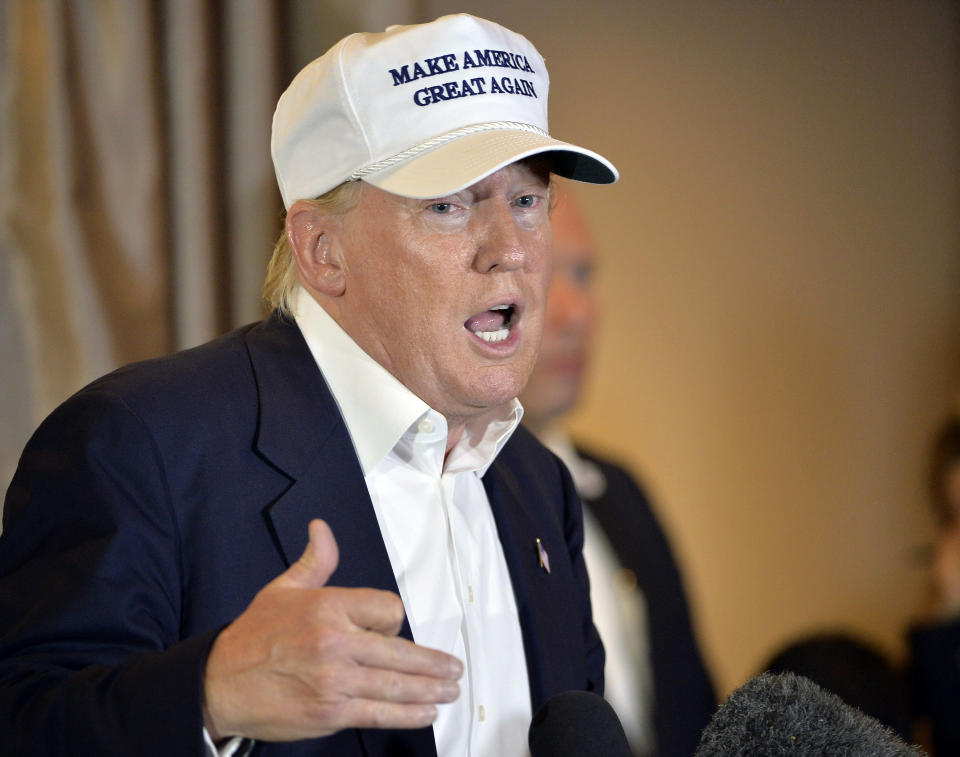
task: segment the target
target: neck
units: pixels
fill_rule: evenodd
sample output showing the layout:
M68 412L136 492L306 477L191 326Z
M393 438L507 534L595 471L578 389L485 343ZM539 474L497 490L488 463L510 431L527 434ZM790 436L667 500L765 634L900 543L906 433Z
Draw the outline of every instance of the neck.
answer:
M454 424L448 418L448 430L444 462L446 461L450 453L460 440L465 428L465 423Z
M490 422L503 420L507 418L508 409L514 400L511 400L501 405L487 408L476 414L466 415L453 415L443 414L447 424L447 436L445 454L445 461L453 450L468 432L472 435L476 435L478 439L484 434L487 426Z

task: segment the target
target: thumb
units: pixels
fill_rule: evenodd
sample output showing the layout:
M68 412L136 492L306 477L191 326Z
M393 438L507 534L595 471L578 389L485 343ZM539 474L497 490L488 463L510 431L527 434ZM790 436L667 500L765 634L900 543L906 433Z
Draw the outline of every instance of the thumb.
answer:
M324 520L314 519L309 524L309 542L301 557L289 567L287 571L278 577L278 581L294 588L313 589L324 586L337 566L339 559L339 550L333 534L328 524Z

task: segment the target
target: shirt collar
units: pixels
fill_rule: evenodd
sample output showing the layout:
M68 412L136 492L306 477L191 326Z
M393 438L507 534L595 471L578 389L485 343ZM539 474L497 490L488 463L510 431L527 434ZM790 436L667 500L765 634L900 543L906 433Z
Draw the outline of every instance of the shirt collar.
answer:
M293 309L296 322L339 408L355 448L363 472L366 477L388 453L408 434L424 435L422 441L446 441L446 421L363 350L302 286L294 296ZM518 399L514 399L509 403L491 410L469 421L461 438L447 458L447 471L476 470L480 476L484 474L519 424L523 411Z

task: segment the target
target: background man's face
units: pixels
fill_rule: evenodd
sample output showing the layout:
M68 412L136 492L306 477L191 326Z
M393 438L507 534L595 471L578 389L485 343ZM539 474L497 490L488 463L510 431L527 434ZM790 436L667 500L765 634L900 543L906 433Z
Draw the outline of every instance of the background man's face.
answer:
M550 228L548 216L547 174L515 162L456 195L434 200L403 199L364 183L358 204L346 214L337 240L346 268L346 289L340 301L340 322L344 329L368 353L423 400L452 421L468 418L514 398L523 386L534 363L542 329L550 256Z
M597 256L594 244L580 209L571 195L565 192L561 197L551 217L553 236L553 273L550 282L541 349L538 360L521 398L525 411L525 421L535 428L572 408L578 398L587 364L590 344L597 318L597 304L591 287L592 275Z

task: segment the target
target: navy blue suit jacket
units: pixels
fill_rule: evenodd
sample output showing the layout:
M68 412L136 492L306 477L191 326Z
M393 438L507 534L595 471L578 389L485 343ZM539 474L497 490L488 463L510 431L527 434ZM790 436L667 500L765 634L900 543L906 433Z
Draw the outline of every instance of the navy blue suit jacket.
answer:
M202 756L202 673L206 655L219 629L239 615L260 589L303 553L310 519L321 516L330 524L340 547L340 563L329 584L397 590L361 470L342 418L297 327L275 316L198 348L118 370L83 389L52 413L29 441L6 498L0 550L0 755ZM579 501L565 468L524 430L519 428L483 478L514 587L523 635L533 708L558 691L577 688L602 691L603 652L590 616L586 572L581 558L582 524ZM257 755L434 755L431 728L410 731L347 729L327 738L290 744L258 744ZM538 564L537 537L550 554L550 574Z
M682 578L666 536L645 493L624 468L578 449L579 454L599 467L606 481L606 488L597 498L584 500L608 538L621 564L633 572L644 597L647 612L654 695L654 725L658 757L690 757L696 749L702 731L714 713L717 705L713 686L696 642Z

